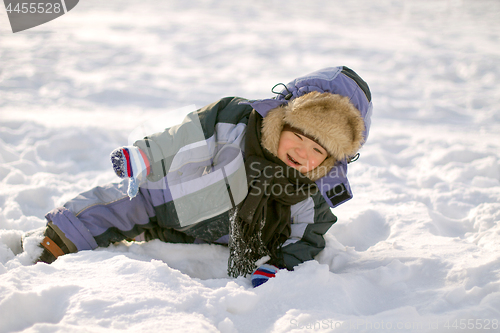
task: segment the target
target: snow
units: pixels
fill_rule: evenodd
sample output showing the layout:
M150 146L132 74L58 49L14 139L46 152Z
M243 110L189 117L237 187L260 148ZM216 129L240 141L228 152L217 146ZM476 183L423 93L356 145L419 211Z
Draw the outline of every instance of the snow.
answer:
M500 316L500 39L500 2L493 0L448 0L264 1L192 0L103 2L86 0L62 17L38 27L12 35L5 10L0 13L0 331L59 332L169 331L182 332L427 332L487 330L498 331ZM116 180L109 163L109 153L141 133L141 124L166 127L179 123L185 113L228 95L267 99L273 85L324 67L339 65L351 67L367 81L372 91L374 110L370 138L348 173L355 198L333 210L340 220L326 234L326 249L313 261L300 265L292 272L280 271L275 278L253 290L249 278L230 279L226 273L228 250L221 246L169 244L156 241L145 243L122 243L106 248L63 256L51 265L29 263L37 242L30 245L30 253L21 253L19 241L23 232L43 227L45 213L90 187Z

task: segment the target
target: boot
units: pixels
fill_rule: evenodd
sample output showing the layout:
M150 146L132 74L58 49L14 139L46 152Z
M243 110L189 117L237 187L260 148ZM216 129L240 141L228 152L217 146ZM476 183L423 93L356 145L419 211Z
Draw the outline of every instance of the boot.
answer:
M48 222L47 227L44 234L45 238L43 240L40 244L44 249L38 261L44 262L49 264L56 260L60 256L66 254L73 253L77 252L77 248L64 234L58 227L51 222Z
M77 252L77 248L64 234L60 229L51 222L48 222L47 226L44 228L34 230L26 233L23 239L23 243L27 238L37 237L39 242L37 246L41 249L41 253L35 258L34 262L42 262L50 264L56 260L60 256L65 254ZM26 252L25 244L23 244L23 247Z

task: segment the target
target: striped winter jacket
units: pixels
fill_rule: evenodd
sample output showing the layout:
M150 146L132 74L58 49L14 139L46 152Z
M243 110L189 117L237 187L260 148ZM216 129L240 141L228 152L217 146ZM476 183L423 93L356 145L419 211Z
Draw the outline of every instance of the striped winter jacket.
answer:
M146 152L151 163L152 172L148 177L148 190L151 194L158 224L168 230L165 239L177 239L181 241L190 241L200 239L210 242L225 242L228 234L232 208L243 200L247 194L247 183L244 162L245 134L249 114L253 109L244 98L227 97L190 114L182 124L148 137L134 144ZM324 198L319 193L291 207L291 237L282 247L285 263L289 269L302 262L314 258L325 246L323 235L336 220ZM178 231L188 236L181 235Z

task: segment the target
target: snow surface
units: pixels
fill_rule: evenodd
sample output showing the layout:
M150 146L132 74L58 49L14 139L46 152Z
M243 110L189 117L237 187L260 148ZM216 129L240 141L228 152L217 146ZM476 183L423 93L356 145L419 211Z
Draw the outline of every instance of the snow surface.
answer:
M361 1L231 0L109 1L84 0L63 17L33 29L12 35L5 11L0 10L0 332L127 332L402 332L499 331L500 309L500 150L500 3L496 0ZM280 271L275 278L254 290L248 278L231 279L226 276L227 248L211 245L177 245L154 241L147 243L122 243L106 248L63 256L53 264L30 265L29 253L20 254L19 238L24 231L43 227L45 213L90 187L116 180L107 158L114 148L130 143L143 122L167 127L179 122L192 104L200 107L225 96L237 95L249 98L268 98L272 86L318 69L343 64L358 72L371 86L374 110L370 139L349 171L355 198L333 211L340 219L326 235L327 248L313 261L300 265L292 272Z

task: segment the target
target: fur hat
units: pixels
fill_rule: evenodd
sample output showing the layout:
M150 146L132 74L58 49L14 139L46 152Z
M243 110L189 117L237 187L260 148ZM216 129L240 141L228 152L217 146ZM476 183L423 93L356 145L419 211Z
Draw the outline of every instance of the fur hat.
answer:
M330 155L316 168L306 173L307 177L314 181L326 175L337 162L354 156L363 143L364 122L360 113L347 97L330 93L321 93L314 91L301 96L292 100L286 105L273 109L263 118L262 127L262 146L276 156L278 155L278 147L280 138L284 125L288 124L300 130L307 136L311 138L326 149Z

